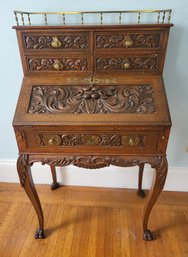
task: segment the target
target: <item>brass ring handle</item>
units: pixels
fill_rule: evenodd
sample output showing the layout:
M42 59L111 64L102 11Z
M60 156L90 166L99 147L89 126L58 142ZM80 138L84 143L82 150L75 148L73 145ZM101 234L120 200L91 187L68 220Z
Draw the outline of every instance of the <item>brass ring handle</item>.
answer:
M61 60L56 59L55 61L54 59L53 67L55 70L59 70L63 69L63 64L59 61Z
M133 41L130 37L131 36L126 36L124 39L123 44L125 47L129 47L133 45L134 42Z
M124 62L124 67L125 69L129 69L130 65L127 61L125 64Z
M60 48L62 45L61 41L56 37L52 37L51 47L52 46L54 48Z

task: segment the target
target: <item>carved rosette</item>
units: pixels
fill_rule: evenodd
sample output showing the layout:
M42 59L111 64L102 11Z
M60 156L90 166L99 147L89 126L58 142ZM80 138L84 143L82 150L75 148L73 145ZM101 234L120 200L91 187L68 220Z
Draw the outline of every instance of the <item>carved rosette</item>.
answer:
M51 158L45 158L42 160L32 160L31 159L30 164L32 164L37 161L41 161L43 165L46 164L56 166L67 166L71 164L78 167L89 169L97 169L106 167L112 165L116 166L125 167L136 166L142 163L143 163L143 161L135 159L127 159L122 157L114 156L108 156L110 157L104 156L70 156L72 157L66 156L68 157L57 158L59 159Z
M71 35L65 34L67 35L48 36L38 36L34 35L26 36L24 38L24 42L26 49L55 49L53 48L62 49L88 49L88 36L86 35ZM59 44L57 46L59 47L54 47L52 43L56 40L58 40Z
M123 48L127 48L126 44L125 44L127 36L131 42L131 43L128 47L131 48L159 48L160 44L160 34L129 34L128 36L123 34L116 34L112 35L97 35L96 40L96 45L97 49L102 49Z
M160 185L161 189L163 189L166 179L168 170L168 163L166 157L167 156L159 156L155 159L154 163L151 164L152 168L155 168L156 172L156 184Z
M29 166L27 155L21 155L18 157L17 164L17 169L20 181L21 186L24 187L26 178L26 174L28 171L28 164Z
M87 86L34 86L32 90L30 102L28 110L29 113L65 113L80 114L89 113L87 114L96 113L154 113L156 109L155 103L153 95L153 89L151 85L119 86L97 86L89 85Z
M83 71L88 70L88 63L87 58L57 58L59 59L51 58L28 58L27 61L29 71L33 72L33 71L37 72L38 71L60 71Z
M156 71L158 67L159 57L157 56L154 57L152 56L148 57L135 57L115 58L97 58L96 61L96 68L98 71L107 70L116 70L124 71L135 70L139 70L148 71L146 70L152 71Z

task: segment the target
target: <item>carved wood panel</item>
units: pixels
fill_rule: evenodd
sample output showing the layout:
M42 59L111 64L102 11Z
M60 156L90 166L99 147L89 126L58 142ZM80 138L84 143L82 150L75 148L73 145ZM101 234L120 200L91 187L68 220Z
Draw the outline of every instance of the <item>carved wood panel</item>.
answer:
M88 70L88 62L87 58L57 58L59 59L53 58L27 58L28 71L32 72L51 71L84 71Z
M148 142L149 142L146 138L147 136L152 137L150 135L136 134L104 134L100 135L94 134L74 134L70 133L60 134L42 134L34 133L33 136L33 141L34 145L38 147L51 146L59 146L63 147L72 146L114 146L133 147L145 147Z
M153 95L153 89L151 85L109 86L90 85L86 86L85 85L81 86L33 86L30 102L28 109L28 113L35 113L39 114L44 113L71 113L73 114L96 113L154 113L156 109L155 101Z
M123 48L159 48L160 46L160 41L161 35L160 33L152 34L132 34L118 33L120 34L116 34L98 35L96 37L96 48L99 49L104 49Z
M26 49L66 49L70 49L74 50L79 49L88 49L88 45L89 40L88 39L88 35L72 34L63 33L60 35L28 35L24 35L23 38L24 44Z
M96 58L96 70L99 71L106 71L110 70L121 71L157 71L158 69L159 60L159 56L155 56L143 57L136 56L138 57L129 57L121 58L113 57L115 58L110 57L106 58L104 57L100 57Z

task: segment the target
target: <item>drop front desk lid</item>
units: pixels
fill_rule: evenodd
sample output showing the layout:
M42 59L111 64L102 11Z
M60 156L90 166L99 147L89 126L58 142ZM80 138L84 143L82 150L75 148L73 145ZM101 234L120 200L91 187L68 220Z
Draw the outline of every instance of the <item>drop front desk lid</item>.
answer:
M36 76L24 77L20 94L13 122L13 125L48 125L52 126L59 125L103 125L107 124L122 125L150 125L169 126L171 123L167 101L162 77L159 75L143 75L108 77L95 77L92 79L86 76L66 76L59 75L57 76L48 75L44 76Z

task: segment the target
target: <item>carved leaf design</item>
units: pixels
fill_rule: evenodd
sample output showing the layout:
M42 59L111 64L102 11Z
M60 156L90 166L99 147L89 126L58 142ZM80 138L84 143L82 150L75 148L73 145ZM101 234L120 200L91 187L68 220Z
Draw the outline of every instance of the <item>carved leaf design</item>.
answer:
M26 173L28 172L27 165L28 167L28 163L27 156L25 155L21 155L18 157L17 164L17 169L20 181L21 186L24 187L26 178Z
M34 86L32 92L28 112L41 114L42 113L70 113L74 114L87 113L154 113L156 109L155 102L153 96L153 89L151 85L127 86L95 86L89 85L87 86Z
M168 163L166 157L167 156L158 156L155 160L153 164L152 163L152 167L156 169L156 178L157 182L156 182L159 186L160 184L161 189L163 189L167 175L168 169Z
M88 63L86 58L61 58L57 59L53 58L45 58L47 59L39 58L29 58L27 59L28 67L29 71L48 71L53 70L51 71L56 71L58 70L54 68L57 61L58 59L59 69L59 70L66 71L83 71L88 69Z
M108 156L110 157L104 156L72 156L70 157L68 156L57 159L51 158L46 158L42 160L42 164L46 164L56 166L66 166L71 164L78 167L89 169L96 169L106 167L112 165L116 166L125 167L136 166L142 163L143 163L143 161L135 159L128 159L121 157L116 156L114 157ZM31 160L30 162L31 164L40 160Z
M160 34L129 34L129 36L132 41L132 45L129 46L129 48L158 48L160 45ZM96 45L98 49L101 49L106 48L104 49L113 48L126 48L126 46L124 43L126 39L126 35L124 34L115 34L113 35L98 35L96 38Z
M117 58L97 58L96 61L96 69L100 71L101 70L122 70L126 71L133 70L146 70L155 71L158 67L158 59L160 59L156 56L157 57L135 57ZM126 69L125 66L127 63L129 66L130 67Z
M87 49L88 47L88 36L86 35L69 35L65 34L67 35L59 35L56 37L61 43L61 45L57 48L60 49ZM52 41L53 43L54 36L41 36L31 35L29 36L25 36L24 39L25 47L28 49L54 49L52 46Z

